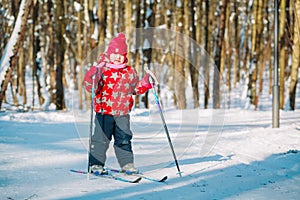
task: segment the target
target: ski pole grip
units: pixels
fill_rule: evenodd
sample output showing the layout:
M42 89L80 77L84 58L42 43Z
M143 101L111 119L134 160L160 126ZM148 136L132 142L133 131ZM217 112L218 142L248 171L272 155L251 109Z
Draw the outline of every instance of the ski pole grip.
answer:
M95 96L94 92L95 94L95 79L96 75L95 73L92 77L92 98L93 100Z
M149 80L152 85L154 84L155 85L159 85L159 83L156 77L152 71L150 71L148 67L145 67L144 69L146 73L148 73L150 75L151 79Z

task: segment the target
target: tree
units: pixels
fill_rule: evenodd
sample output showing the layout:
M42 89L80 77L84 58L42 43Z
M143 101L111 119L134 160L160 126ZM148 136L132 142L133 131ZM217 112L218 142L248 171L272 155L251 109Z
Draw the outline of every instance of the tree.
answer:
M132 1L130 0L126 0L125 7L125 17L126 15L125 24L125 28L126 38L128 38L132 37L131 33L132 23ZM130 66L131 62L131 54L128 54L128 63ZM128 43L129 50L131 45L131 40L128 40L127 45Z
M212 34L212 21L214 16L213 13L214 13L210 5L210 4L209 0L206 0L205 3L205 31L204 35L205 35L204 45L204 49L208 52L207 56L204 56L204 66L203 70L204 76L204 108L207 109L208 107L209 100L210 96L209 84L210 80L210 63L208 55L211 55L212 51L211 44Z
M41 60L37 57L39 51L40 52L41 51L40 40L39 28L37 25L39 21L38 20L39 5L39 1L34 1L33 11L32 16L33 21L32 28L32 51L33 49L32 56L32 78L33 88L32 92L33 92L32 106L36 105L35 104L34 102L35 98L35 88L34 86L36 82L39 102L39 105L43 105L45 101L41 91L42 87L40 81L40 77L39 75L42 70L41 66L42 66ZM34 109L34 107L31 108Z
M145 48L143 45L143 57L144 55L143 64L146 66L150 68L152 62L153 62L152 58L153 52L153 45L154 33L152 27L154 27L155 23L156 8L157 2L155 1L148 1L150 2L145 1L143 6L151 12L146 12L144 13L145 23L144 29L146 30L143 40L144 42L143 44L147 43L148 45L149 43L149 47L146 46ZM148 92L146 92L144 100L144 104L146 108L149 108L148 96Z
M77 10L77 50L77 57L76 55L77 61L77 67L79 68L78 79L77 86L78 84L79 98L79 108L80 110L83 109L83 88L82 84L83 80L83 55L82 42L81 37L82 39L82 11L82 1L80 0L78 3L79 10ZM90 102L87 98L87 103L89 106ZM87 107L89 107L88 105Z
M56 110L63 110L67 107L65 105L64 92L63 80L64 72L64 63L65 45L65 41L64 37L65 27L64 14L65 16L64 10L65 4L64 6L65 1L56 1L56 5L55 22L56 22L55 29L55 43L56 63L56 80L56 93L55 91L56 98L55 100Z
M142 23L142 17L140 13L141 11L141 4L140 0L135 0L135 2L134 2L136 6L134 11L135 21L135 27L137 32L135 34L139 36L135 37L135 52L133 52L133 56L132 57L134 61L135 67L137 71L138 74L140 74L141 66L140 68L141 62L141 55L139 50L140 48L142 39L141 36L140 32ZM135 98L135 105L138 109L140 106L140 99L138 94Z
M220 81L221 77L220 75L221 59L222 46L224 39L225 28L226 16L227 4L227 0L222 0L222 2L220 14L220 24L217 36L217 41L216 48L215 59L216 68L214 71L214 85L213 89L214 89L213 95L214 95L213 103L213 107L217 109L220 108Z
M290 106L291 110L295 110L296 89L297 88L298 78L298 72L300 64L300 1L298 0L295 2L294 17L295 20L294 25L294 29L293 44L292 61L291 76L291 80L289 88L289 92Z
M106 7L106 1L104 0L98 0L98 7L97 11L98 23L98 31L99 35L98 40L99 41L98 44L102 44L104 42L105 36L106 25L105 20L107 10L106 9L107 5Z
M280 20L279 35L279 56L280 76L280 105L280 109L283 109L284 105L284 101L285 95L284 96L285 90L284 84L285 82L285 69L287 65L286 52L286 44L287 46L286 39L285 29L286 27L286 0L281 0L280 3L280 15L279 22Z
M239 55L240 49L240 44L241 40L240 38L241 28L239 25L239 15L240 13L238 9L239 5L239 3L235 1L233 4L234 10L234 16L233 20L234 28L234 34L233 39L234 37L233 48L234 59L233 64L233 69L234 73L233 82L234 87L236 87L237 83L239 82L240 76L240 59Z
M174 82L175 80L175 95L178 109L186 109L186 105L185 84L185 59L184 61L185 53L185 45L182 34L184 30L183 27L184 22L183 20L184 14L183 7L181 3L182 2L178 0L176 4L176 14L175 21L176 31L180 34L176 34L175 43L175 50L176 54L174 55L175 73Z
M108 0L107 2L106 0L107 10L106 27L106 34L107 38L111 38L110 39L113 37L113 24L114 20L113 9L114 5L112 0Z
M255 110L257 108L258 104L257 82L258 76L259 67L258 63L260 59L260 52L261 54L259 47L261 41L262 27L262 10L263 6L262 5L262 1L254 1L253 7L254 11L253 12L253 16L255 21L252 25L251 49L250 62L249 88L250 92L250 102L255 106Z
M46 28L45 28L49 35L48 42L48 50L46 58L47 58L47 63L49 66L49 70L48 74L49 78L49 83L47 83L47 87L49 88L50 99L50 103L55 103L56 99L55 90L55 58L55 54L54 47L55 49L54 40L55 40L54 35L54 26L53 19L54 13L53 15L54 10L52 9L54 6L52 2L53 1L47 1L47 23Z
M193 96L194 108L198 108L199 106L199 90L198 85L199 71L197 63L197 55L199 50L196 49L196 44L192 41L196 40L196 31L195 20L194 15L195 17L195 11L194 9L195 5L194 1L191 1L189 6L188 1L185 1L184 5L185 25L185 31L186 35L190 37L190 42L187 42L187 49L188 59L186 63L189 67L190 74L193 93Z
M13 54L10 58L10 68L9 68L4 81L1 86L0 101L0 109L2 105L2 104L8 84L12 76L12 74L15 69L18 62L18 55L17 57L18 52L21 47L26 31L26 26L29 13L32 8L33 2L33 0L26 1L24 0L21 2L25 4L23 12L23 14L21 17L21 23L19 28L18 25L20 24L15 24L15 25L14 29L17 30L20 28L20 29L16 43L15 42L13 50Z
M21 48L19 52L18 58L18 66L17 73L18 81L17 79L18 91L19 95L23 97L23 101L22 105L25 106L27 103L27 96L25 80L26 65L25 62L25 53L23 48Z

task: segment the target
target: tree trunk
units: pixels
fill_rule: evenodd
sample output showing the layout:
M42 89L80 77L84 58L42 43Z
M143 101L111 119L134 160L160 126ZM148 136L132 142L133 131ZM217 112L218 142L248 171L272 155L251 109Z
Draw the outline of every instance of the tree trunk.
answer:
M32 110L34 109L35 89L34 84L35 82L37 86L36 88L38 96L39 101L39 105L43 105L43 104L45 100L42 95L41 89L42 89L40 82L40 78L38 74L42 74L41 73L41 60L38 60L37 55L40 50L40 35L38 30L36 30L36 26L38 21L39 3L39 1L36 1L33 10L33 16L32 35L33 39L32 37L33 43L32 41L33 47L33 61L32 59L33 65L32 71L33 73L32 79L33 83L33 97Z
M84 17L83 22L83 46L82 51L83 49L83 55L87 56L90 52L90 21L88 7L88 0L84 0L84 4L83 17Z
M141 42L143 39L141 38L141 34L139 33L141 26L142 22L140 11L141 13L141 2L138 0L136 0L134 1L136 6L134 11L135 13L136 18L135 23L136 30L137 32L132 34L140 35L139 36L134 38L135 40L135 51L133 55L134 65L135 63L134 67L135 67L138 74L139 76L140 74L141 66L140 68L141 60L141 56L139 50L141 47ZM141 96L137 95L135 97L135 106L138 108L140 108L140 97Z
M191 41L187 43L189 44L188 51L188 58L189 62L187 63L189 67L190 74L192 87L193 93L193 100L194 106L193 104L194 109L199 107L199 90L198 86L199 70L197 63L197 53L198 55L197 49L194 42ZM185 5L185 19L187 19L185 23L187 24L185 31L186 33L191 39L196 40L196 31L195 20L194 15L195 17L195 11L194 9L195 5L194 1L191 1L189 6L186 2L184 5ZM191 32L189 27L191 27Z
M180 34L176 34L175 45L175 54L177 55L174 55L175 73L174 82L175 80L175 94L177 101L177 108L180 109L186 109L186 105L185 84L185 59L184 61L185 53L185 43L180 33L183 33L183 25L184 23L183 18L184 14L182 4L177 2L176 9L176 21L175 26L176 24L176 31Z
M285 34L286 14L286 0L281 0L280 3L280 17L279 22L280 20L279 26L280 24L279 31L279 56L280 78L280 106L279 104L280 109L283 109L284 105L284 101L285 95L284 96L285 90L284 84L285 74L285 69L287 64L286 55L286 44L285 39L286 41Z
M259 30L260 40L258 40L257 48L259 53L258 59L259 59L258 65L259 73L258 92L256 100L256 107L258 107L258 105L259 99L263 89L263 85L264 78L263 76L265 68L266 63L269 55L270 55L271 39L271 34L268 34L264 35L263 31L263 21L267 21L268 22L267 18L268 20L267 12L269 7L267 1L264 1L262 6L262 8L260 8L260 16L261 14L260 24L261 28ZM264 32L269 33L269 25L266 28L268 31L264 31Z
M113 1L113 6L114 10L113 13L114 17L113 24L113 30L114 34L113 35L120 32L121 20L122 16L121 18L122 15L120 13L120 1Z
M96 28L97 30L96 23L96 12L94 15L93 9L95 6L95 1L93 0L88 0L87 5L88 3L88 11L89 27L89 33L90 49L94 49L96 47L98 40L98 38L96 38L96 35L94 35Z
M257 61L255 49L256 34L257 18L257 6L258 2L254 0L253 5L253 17L255 21L255 23L252 23L251 30L252 34L251 39L251 48L250 65L249 82L248 87L250 94L250 102L251 104L255 104L256 93L256 89L257 71L257 65L256 67Z
M152 44L154 35L153 30L152 28L149 29L149 27L153 27L154 27L155 22L156 6L156 1L152 1L154 2L149 2L148 6L146 1L144 4L146 6L144 7L151 11L151 14L149 15L148 16L146 12L145 15L145 20L147 21L148 25L148 27L146 27L145 28L147 34L145 34L145 36L144 41L148 41L150 45L150 47L151 48L143 49L144 60L145 59L144 65L145 65L150 68L150 66L152 62ZM144 100L144 104L146 108L149 108L148 92L146 92Z
M54 6L52 2L53 1L48 1L47 3L47 7L48 21L47 19L48 25L48 29L49 35L48 33L49 41L48 40L49 45L47 57L48 58L47 62L49 66L49 72L50 80L49 87L50 99L50 103L55 103L56 99L55 88L55 71L54 67L55 63L54 48L54 26L52 18L53 18L53 13L52 9Z
M83 57L82 42L82 14L80 9L77 13L77 59L79 71L78 72L78 82L79 102L79 109L82 110L83 108L83 75L84 67L82 61ZM90 108L90 106L89 106L91 102L90 99L87 98L86 104L87 104L86 108ZM78 3L82 6L82 0L80 0Z
M232 49L231 41L232 35L232 29L233 29L230 22L230 6L227 6L226 17L225 23L224 40L223 44L225 48L223 49L224 55L225 56L220 58L225 61L221 62L224 63L224 71L227 67L226 81L226 84L228 88L228 91L231 92L231 88L232 88L231 84L231 80L232 64L231 65ZM221 76L223 73L221 69L221 71ZM221 81L225 83L225 80L223 80ZM229 103L230 105L230 102Z
M25 77L25 73L26 67L24 57L24 49L22 48L20 48L19 52L18 69L17 78L18 76L18 91L19 95L23 97L23 102L22 104L23 106L27 104L27 95L26 90Z
M17 65L18 61L18 55L17 57L18 52L21 47L23 40L24 36L26 32L27 19L30 11L32 9L32 5L33 1L31 0L27 0L26 3L21 21L19 36L13 50L13 55L10 59L10 68L7 73L4 81L2 85L1 84L0 103L0 110L2 106L2 102L5 96L5 93L9 82L12 76L12 73L15 69Z
M253 30L252 34L253 34L252 40L251 59L252 67L251 71L252 75L251 84L251 98L252 96L251 102L255 107L256 110L258 106L258 98L257 85L257 81L259 70L259 63L261 60L261 53L259 48L262 41L261 42L262 36L262 21L263 23L262 14L262 7L263 9L262 1L256 1L254 4L254 11L255 23L252 30Z
M238 22L239 18L239 11L238 6L239 6L237 2L234 2L234 14L235 12L234 21L234 42L234 48L233 52L234 56L233 67L233 77L233 85L235 88L240 79L240 58L239 54L240 50L240 41L241 43L240 34L240 27Z
M203 54L207 56L204 56L204 64L203 68L204 76L204 108L207 109L210 96L209 86L210 80L210 59L208 56L211 52L211 47L210 43L211 39L212 38L210 33L212 33L212 26L213 14L212 10L214 9L211 9L209 0L206 0L205 3L205 36L204 49L206 50L207 54Z
M98 0L98 7L97 11L98 21L98 28L99 36L99 40L98 44L100 45L103 44L105 38L106 22L105 24L106 8L106 1L104 0Z
M65 107L64 92L63 80L64 70L64 60L65 46L64 33L65 27L64 14L64 5L62 1L56 1L56 14L55 18L56 26L55 32L56 34L56 38L55 42L56 42L55 46L56 54L56 99L55 103L56 107L56 110L63 110L67 107Z
M125 9L125 28L126 38L130 38L133 36L131 36L132 32L131 34L132 22L132 0L126 0ZM132 54L130 53L128 54L127 55L128 61L128 65L131 65ZM130 49L132 41L131 39L127 40L128 49Z
M292 54L292 63L291 76L291 80L289 88L289 90L290 106L291 110L295 110L296 91L298 80L298 73L300 62L300 30L299 26L300 18L300 2L299 0L295 2L294 14L295 20L294 25L294 29L293 44L294 46Z
M15 107L16 105L16 108L19 104L17 96L17 92L18 88L17 85L17 81L15 77L14 78L15 71L13 71L13 73L12 77L10 81L11 90L12 98L14 103L13 103ZM19 56L18 54L17 57Z
M106 29L107 27L106 32L106 36L111 39L112 38L114 34L113 29L113 23L114 19L113 10L113 1L111 0L107 0L106 2L107 7L107 11L106 26L107 24Z
M214 71L214 82L213 91L214 89L213 96L214 94L213 103L213 108L217 109L220 108L220 72L221 60L222 44L223 46L225 28L227 5L227 0L222 0L221 12L220 17L220 25L217 37L217 41L215 59L216 68Z

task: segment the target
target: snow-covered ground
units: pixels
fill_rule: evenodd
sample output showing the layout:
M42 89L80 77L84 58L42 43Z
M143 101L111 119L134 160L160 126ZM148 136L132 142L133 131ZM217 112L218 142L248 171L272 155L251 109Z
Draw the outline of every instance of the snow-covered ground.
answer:
M89 129L90 113L77 111L57 112L52 111L44 112L0 112L0 199L171 199L298 199L300 194L300 131L295 128L299 125L300 111L280 111L280 128L272 128L272 113L268 111L255 111L236 109L218 111L201 109L180 111L170 109L165 111L165 116L183 175L179 178L158 112L154 109L136 109L132 114L132 128L135 134L133 142L136 166L145 174L157 178L165 175L169 177L167 183L156 183L143 180L137 184L126 183L113 180L91 177L88 181L87 176L70 172L70 169L86 170L87 160L87 140ZM111 147L108 153L107 165L111 167L118 167Z

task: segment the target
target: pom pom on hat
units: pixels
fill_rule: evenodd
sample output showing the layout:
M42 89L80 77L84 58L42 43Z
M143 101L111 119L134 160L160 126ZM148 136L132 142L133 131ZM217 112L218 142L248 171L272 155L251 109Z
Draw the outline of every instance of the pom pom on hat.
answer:
M110 42L108 46L107 53L107 55L109 55L113 53L118 54L125 55L126 57L127 51L127 47L125 34L123 33L119 33L117 37L113 38Z

